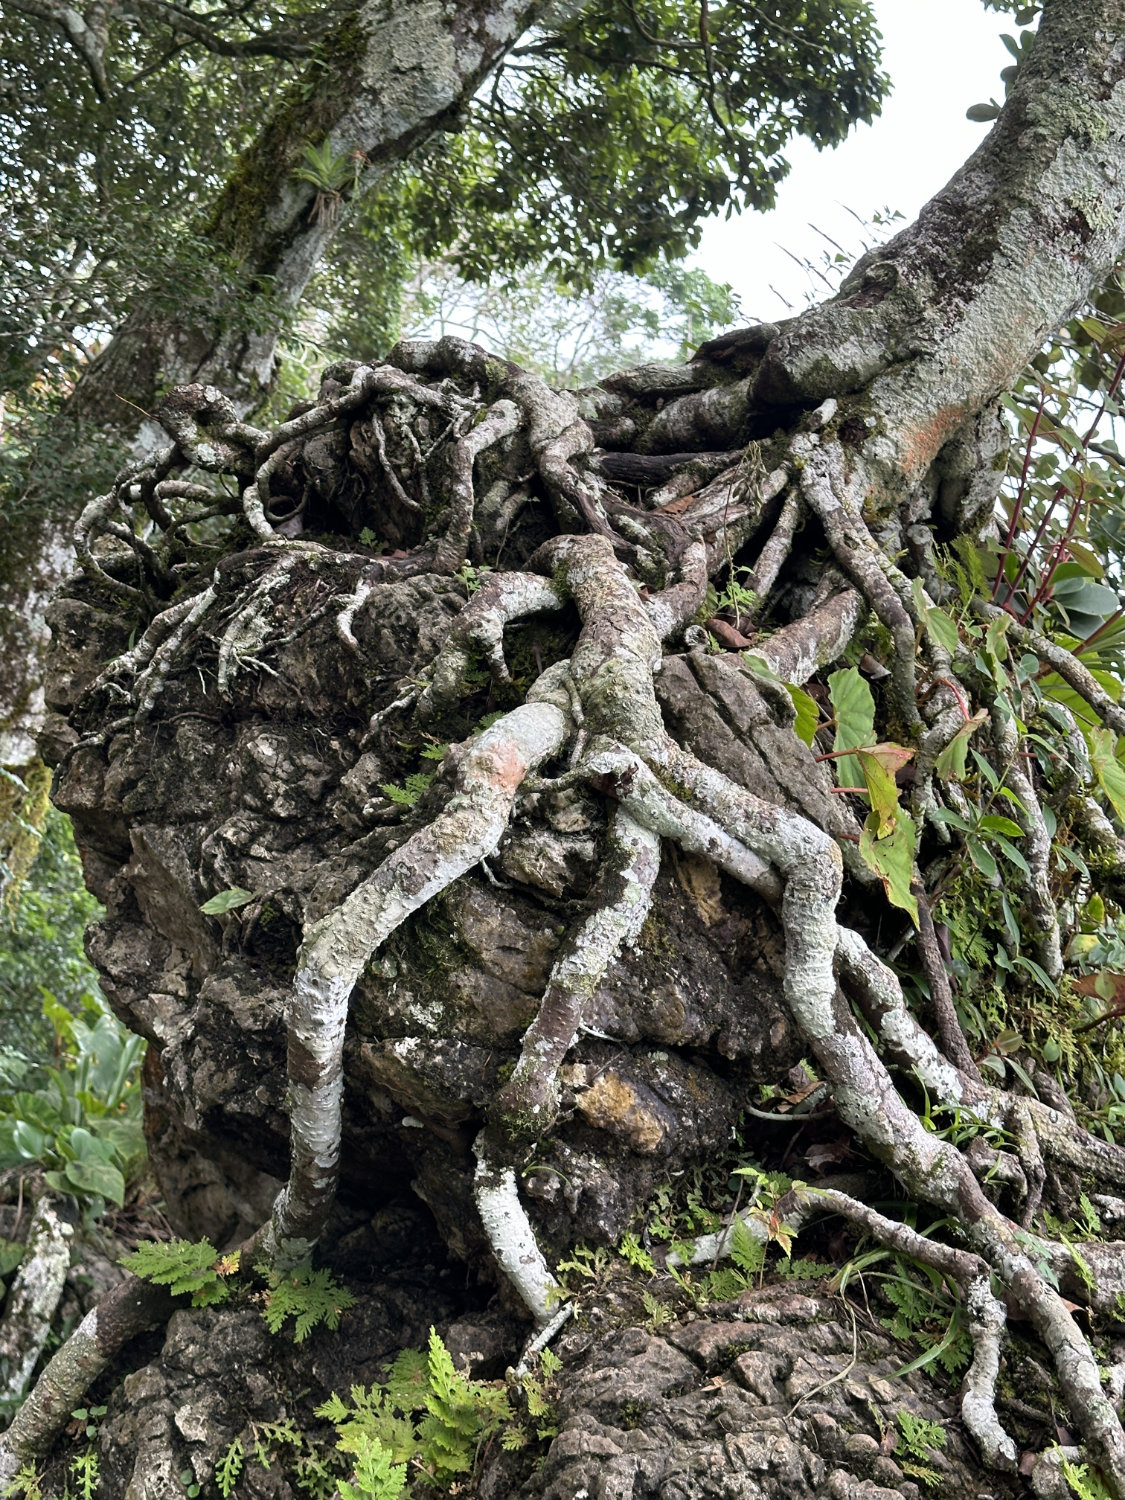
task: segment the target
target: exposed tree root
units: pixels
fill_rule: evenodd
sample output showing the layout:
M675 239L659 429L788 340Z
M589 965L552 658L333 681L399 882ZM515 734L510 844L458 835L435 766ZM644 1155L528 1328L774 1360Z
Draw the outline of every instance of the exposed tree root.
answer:
M47 1340L69 1268L73 1227L60 1216L50 1194L44 1193L36 1205L28 1232L25 1258L11 1288L0 1324L0 1357L6 1362L6 1375L0 1386L0 1400L17 1400L23 1393Z
M565 940L511 1076L492 1100L476 1142L475 1202L496 1260L542 1331L558 1316L558 1291L519 1191L519 1168L556 1119L558 1076L594 993L620 952L636 941L650 903L663 840L706 859L775 908L784 938L783 997L840 1119L918 1204L960 1222L968 1248L921 1234L831 1190L806 1201L844 1215L882 1243L941 1271L965 1302L975 1350L961 1409L988 1465L1011 1471L1016 1451L994 1408L1006 1302L1024 1314L1049 1350L1075 1423L1115 1494L1125 1500L1125 1440L1092 1351L1051 1279L1073 1276L1073 1256L1033 1231L1051 1164L1075 1168L1103 1185L1125 1187L1125 1150L1088 1134L1066 1110L985 1084L967 1044L917 868L921 954L939 1030L941 1049L915 1019L896 975L837 914L845 867L837 840L800 811L757 795L671 738L654 689L666 645L689 635L708 588L750 536L767 533L750 580L762 597L776 585L806 516L821 526L833 559L811 607L755 644L755 653L780 682L799 686L839 658L871 610L889 633L894 715L917 751L914 811L950 840L936 813L961 794L934 779L939 756L971 720L1018 805L1027 865L1026 897L1046 973L1062 974L1062 946L1037 774L1024 760L1012 712L939 643L915 651L929 605L887 553L900 555L901 522L867 517L872 472L835 434L836 401L806 410L774 470L726 471L691 490L668 482L655 510L622 501L588 460L593 440L575 399L457 340L401 345L384 365L337 368L325 399L268 436L240 426L209 390L182 399L173 426L180 445L88 507L81 525L82 562L134 606L168 598L168 571L129 523L129 507L142 502L166 529L176 527L175 503L200 505L208 492L167 477L183 461L240 479L242 516L268 563L230 604L223 577L157 612L136 646L98 676L95 691L128 690L134 715L152 714L168 675L195 634L218 617L218 694L229 695L246 667L263 668L276 603L304 564L347 567L346 593L328 595L340 639L357 651L356 626L384 565L278 535L275 501L304 505L303 442L365 422L392 506L417 521L423 508L395 470L417 472L419 494L428 461L416 433L397 455L394 424L382 409L392 399L440 423L450 516L440 536L421 536L400 570L457 573L485 517L477 493L481 469L493 465L489 516L525 495L527 451L561 533L524 554L521 569L488 576L459 613L435 658L371 718L369 740L407 708L429 723L455 712L469 668L483 661L496 689L512 690L504 633L515 622L574 605L582 630L568 659L542 671L522 703L448 753L439 809L329 913L305 929L288 1015L290 1178L250 1247L280 1269L307 1263L324 1229L339 1171L344 1038L351 992L370 959L409 916L498 849L520 792L580 786L612 804L603 872L590 909ZM111 1342L94 1315L0 1453L38 1452L64 1398L71 1405ZM1125 716L1070 654L1011 623L1008 630L1047 661L1113 729L1125 729ZM740 385L687 394L658 412L668 442L696 417L750 399ZM1108 1307L1125 1284L1123 1247L1098 1244L1085 1253L1091 1304ZM1089 794L1089 767L1070 767L1095 837L1122 844ZM963 1149L930 1127L943 1110L981 1133ZM697 659L696 678L742 667L732 658ZM125 569L95 547L99 535L127 545Z
M51 1359L0 1440L0 1483L11 1480L21 1466L45 1454L95 1379L111 1365L131 1338L165 1323L177 1306L186 1305L187 1298L172 1298L167 1289L130 1277L106 1294Z

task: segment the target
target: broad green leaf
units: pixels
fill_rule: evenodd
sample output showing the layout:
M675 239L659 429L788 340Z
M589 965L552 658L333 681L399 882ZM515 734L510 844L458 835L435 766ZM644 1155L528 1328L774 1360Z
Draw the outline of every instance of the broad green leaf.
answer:
M938 808L933 810L929 815L932 820L966 833L972 831L972 825L958 814L949 809Z
M1025 831L1014 820L998 815L992 814L983 816L978 824L981 829L1006 835L1010 837L1022 837Z
M991 853L983 844L980 839L974 836L967 839L966 844L970 857L975 866L990 880L996 880L998 873L998 869L995 859Z
M1078 318L1076 322L1094 341L1100 343L1105 337L1107 330L1106 325L1096 318Z
M105 1162L112 1162L116 1153L110 1141L101 1139L84 1127L74 1127L69 1134L68 1148L74 1159L82 1161L99 1160Z
M975 731L988 718L987 710L981 709L965 722L937 758L935 765L936 773L944 780L962 780L966 773L969 739Z
M1110 730L1103 728L1097 728L1084 731L1095 776L1110 802L1119 820L1125 824L1125 770L1116 755L1116 738Z
M801 689L788 684L784 684L797 711L794 729L798 737L807 745L812 745L819 722L819 708L815 700Z
M23 1258L26 1247L21 1241L0 1238L0 1277L4 1277L19 1266Z
M1031 872L1027 861L1023 854L1006 838L996 833L995 841L1010 861L1014 864L1023 872L1025 876L1030 877Z
M12 1130L12 1141L15 1149L24 1159L33 1160L41 1157L48 1143L49 1136L25 1119L15 1120Z
M898 745L886 743L871 748L858 750L857 755L871 801L872 809L878 820L876 835L881 840L893 831L900 812L897 786L893 774L913 757L913 751Z
M860 838L859 851L864 861L882 880L887 897L891 904L908 912L917 927L918 923L917 902L910 890L913 874L916 843L916 827L909 813L900 808L893 832L882 838L878 837L879 815L873 811L866 820Z
M1103 578L1105 572L1104 565L1099 557L1090 549L1078 543L1072 539L1067 545L1068 552L1075 562L1079 564L1085 572L1095 579Z
M107 1198L119 1206L123 1205L125 1190L124 1177L118 1169L110 1163L97 1157L90 1157L67 1162L65 1169L65 1176L69 1183L80 1192Z
M1083 574L1079 576L1066 577L1053 583L1052 600L1068 611L1077 611L1100 618L1116 611L1120 606L1120 598L1115 590Z
M829 678L829 691L836 722L833 750L837 752L874 744L875 705L869 686L856 667L834 671ZM846 755L835 760L838 786L853 787L864 785L863 769L857 757Z
M219 892L198 908L203 913L209 915L220 915L245 905L254 899L254 893L239 887L232 887Z
M927 627L941 646L952 655L959 647L959 633L956 625L949 615L939 607L935 606L925 609L924 619Z
M927 602L924 587L921 580L916 578L912 584L912 592L915 606L922 621L940 646L950 653L955 652L959 645L959 632L953 620L944 610Z

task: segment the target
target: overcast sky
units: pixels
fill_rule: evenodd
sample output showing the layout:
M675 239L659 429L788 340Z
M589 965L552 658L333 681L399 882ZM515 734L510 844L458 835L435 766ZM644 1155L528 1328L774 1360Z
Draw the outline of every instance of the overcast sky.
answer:
M884 67L892 81L892 92L874 126L859 125L839 149L818 153L806 140L796 140L788 154L793 169L778 190L778 207L768 215L747 214L707 225L696 261L717 280L730 282L740 297L747 322L777 317L824 296L829 289L794 263L785 250L820 264L824 252L836 253L811 224L831 237L853 257L863 248L863 231L847 209L867 220L885 209L898 210L908 220L944 184L989 128L966 120L965 111L973 103L1004 97L1000 71L1011 59L1000 39L1001 32L1017 32L1010 15L985 10L979 0L874 0L884 43Z

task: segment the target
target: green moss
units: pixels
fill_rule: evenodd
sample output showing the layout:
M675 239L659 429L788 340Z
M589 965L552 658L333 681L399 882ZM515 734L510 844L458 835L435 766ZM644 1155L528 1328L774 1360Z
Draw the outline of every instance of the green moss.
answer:
M625 1430L634 1430L639 1426L648 1408L647 1403L637 1400L626 1401L619 1409L618 1414L619 1425Z
M676 956L678 949L667 929L665 922L654 907L643 925L640 935L640 945L646 952L671 958Z
M369 45L366 32L355 13L348 15L322 42L304 75L284 92L281 101L262 133L239 159L203 228L205 235L240 261L252 260L257 271L269 269L270 249L261 239L267 208L277 201L281 186L299 164L306 147L320 145L339 117L342 100L353 95Z

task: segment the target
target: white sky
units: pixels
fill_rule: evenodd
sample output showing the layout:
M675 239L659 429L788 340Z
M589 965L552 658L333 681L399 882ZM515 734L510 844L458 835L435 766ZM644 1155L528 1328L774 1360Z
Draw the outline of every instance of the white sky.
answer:
M966 120L969 105L1004 95L1000 72L1012 60L1000 39L1000 33L1018 34L1011 15L985 10L979 0L874 0L884 43L883 67L892 80L892 92L874 126L858 125L840 148L820 153L805 139L795 140L787 154L792 172L778 188L778 208L766 215L748 213L707 224L700 250L692 260L717 280L729 282L740 297L745 321L766 320L786 314L828 294L828 288L793 262L786 250L821 265L823 252L835 253L810 224L834 238L852 259L863 248L863 230L847 209L867 220L885 208L899 211L908 222L966 158L990 127Z

